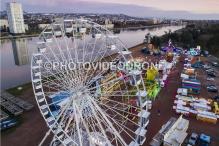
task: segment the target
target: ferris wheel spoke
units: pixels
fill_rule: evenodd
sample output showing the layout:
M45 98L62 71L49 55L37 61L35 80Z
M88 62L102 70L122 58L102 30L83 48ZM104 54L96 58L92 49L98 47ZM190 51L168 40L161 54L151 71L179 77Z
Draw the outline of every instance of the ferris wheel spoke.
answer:
M115 125L119 127L118 128L122 129L118 131L120 132L119 133L125 132L126 134L127 135L133 140L135 141L135 139L132 135L131 137L130 131L133 135L134 134L136 133L131 129L124 125L125 123L125 121L117 121L113 118L112 117L111 115L107 114L106 115L107 117L112 120L114 124L117 124Z
M91 78L93 75L95 79L96 78L103 75L106 71L107 70L103 70L98 73L98 74L94 76L95 71L93 71L93 73L91 74ZM129 73L127 73L124 77L124 78L132 75ZM88 84L90 83L90 79L88 80L89 82L85 83Z
M60 79L58 75L59 75L59 73L63 76L67 76L60 70L58 70L58 74L54 74L52 71L48 70L47 71L48 73L52 75L52 77L56 77L56 79L58 79L61 84L62 82L66 84L67 85L65 81L65 79L64 81L61 77ZM48 62L52 64L52 62L45 56L43 57L45 57L47 61L50 61ZM51 77L51 76L50 75L50 77Z
M68 42L65 35L64 34L64 27L62 24L61 28L62 32L62 37L64 38L65 46L66 44L66 49L68 54L68 58L70 58L67 60L72 60L73 58L70 52L70 51L69 47Z
M107 92L102 93L104 94L100 93L97 93L102 97L125 97L136 96L134 95L128 94L128 92L123 93L118 91L119 92L115 92L111 91L113 92L110 91L109 93ZM90 91L91 95L93 95L98 91ZM136 89L135 91L137 91Z
M104 136L106 139L107 137L105 130L104 131L105 127L104 129L103 126L100 121L100 118L99 118L95 109L95 106L92 104L90 104L92 112L96 120L96 122L97 122L101 132ZM110 145L108 141L107 143Z
M42 83L43 81L43 87L50 89L57 90L68 90L67 86L65 85L67 84L63 84L60 82L51 81L45 80L47 81L43 80Z
M52 79L54 80L45 80L45 77L43 81L41 81L45 84L43 85L49 88L58 89L60 89L67 90L66 85L67 84L64 84L58 80ZM56 88L57 87L59 88Z
M94 49L95 45L92 50L92 52L90 62L96 62L97 60L95 56L94 61L93 58ZM84 86L86 84L85 81L87 81L88 76L88 72L87 72L84 79ZM100 56L98 54L99 54L102 47L102 46L101 44L99 51L98 49L97 54L96 56ZM90 72L90 76L93 76L96 70L92 70L94 71L91 73ZM96 42L96 39L95 40ZM105 52L104 53L105 55Z
M105 112L109 111L109 110L115 113L114 116L115 114L122 117L127 120L131 123L135 125L135 126L139 126L139 125L128 118L129 117L124 116L120 113L119 112L127 113L129 115L136 116L137 118L138 115L128 112L125 111L120 109L116 109L115 107L109 106L105 104L101 103L97 103L100 104L102 107L103 105L106 109ZM131 108L135 108L135 110L139 110L139 109L135 107L131 107Z
M76 127L78 135L79 141L79 146L83 146L82 138L81 133L81 129L79 127L80 124L79 121L77 114L79 113L76 112L77 110L75 107L74 103L73 105L74 110L75 108L74 113L75 117Z
M99 120L102 124L103 122L103 125L105 125L106 132L108 137L107 139L112 143L113 142L113 138L117 136L113 134L115 133L110 132L111 130L110 131L111 128L106 125L108 125L106 121L103 121L105 120L100 118ZM98 124L93 122L94 125L97 126L98 126ZM97 110L97 114L101 117L98 111ZM118 145L118 144L117 143L117 145Z
M119 144L126 145L128 144L123 143L123 139L120 138L122 137L117 136L121 133L119 133L119 129L116 129L115 125L112 123L112 126L110 126L108 122L104 119L100 120L106 125L109 125L106 129L108 129L109 133L110 133L111 137L108 137L109 140L112 144L113 142L113 140L119 141ZM102 114L98 111L96 112L100 113L98 114L102 116ZM108 120L110 122L111 122L109 118ZM116 143L118 143L117 141Z
M130 75L126 75L122 77L118 77L107 82L103 83L101 83L101 84L94 87L89 88L89 92L90 91L94 89L100 88L101 87L106 86L110 84L112 84L118 81L124 81L125 78L129 76ZM88 87L93 83L96 81L94 80L95 81L90 81L86 86Z
M98 61L98 60L101 61L106 55L109 50L106 49L106 46L104 46L104 44L102 44L97 52L102 52L100 50L102 50L103 49L104 50L101 56L97 55L94 57L94 60L92 56L92 59L91 59L94 62ZM112 57L109 55L109 57L111 57L112 60ZM92 55L93 56L93 55ZM92 74L93 75L93 74Z
M67 60L61 48L60 44L59 44L57 39L56 36L53 35L53 39L54 39L60 53L63 60L63 61L66 60ZM52 27L52 31L55 33L54 27Z
M103 103L99 103L99 104L104 106L108 109L106 111L110 110L116 113L116 115L122 116L128 120L132 121L130 120L130 119L125 116L124 116L120 113L118 112L126 113L127 115L131 115L136 117L139 115L135 114L134 114L130 112L128 112L119 108L120 107L110 106ZM132 120L133 125L135 123L136 127L137 126L139 125L134 122ZM134 109L137 110L139 109Z
M80 119L82 122L85 128L88 133L89 139L92 138L89 136L91 136L89 128L89 124L90 126L91 124L90 125L88 119L86 122L86 116L84 119L83 117L80 110L77 106L76 104L75 107L79 112L78 113L78 114L80 118ZM89 142L90 143L91 143L90 139ZM75 114L75 116L76 116L76 115ZM93 127L92 128L93 130Z
M101 96L100 98L104 100L106 100L106 104L108 101L108 103L112 102L112 104L116 104L116 105L120 104L121 105L125 105L127 107L132 107L138 109L136 106L131 105L127 103L117 101L109 99L110 98L104 97ZM118 98L117 96L116 98ZM95 100L97 100L96 98ZM121 98L122 98L122 97L121 96ZM140 109L140 108L139 107L139 109Z
M86 43L86 37L84 37L83 42L82 51L83 49L82 54L83 54L82 56L83 58L82 57L84 63L85 61L85 48L87 44Z
M94 100L95 99L93 99L89 97L88 97L91 102L92 102L94 106L93 106L98 112L99 110L99 112L105 121L106 121L109 126L115 133L122 143L124 145L128 145L126 143L118 133L118 131L114 128L112 124L108 119L99 106Z
M58 125L56 125L56 129L58 129L53 133L58 134L59 134L59 130L62 130L62 133L65 135L61 136L65 138L66 137L69 139L71 139L71 142L77 145L77 143L71 138L73 137L70 137L62 126L64 124L62 123L65 119L65 115L63 114L66 114L66 110L69 108L70 104L67 104L62 110L62 112L61 112L56 120L56 121ZM55 135L58 139L62 141L62 143L65 142L60 139L58 135ZM58 120L60 119L60 121L58 124Z

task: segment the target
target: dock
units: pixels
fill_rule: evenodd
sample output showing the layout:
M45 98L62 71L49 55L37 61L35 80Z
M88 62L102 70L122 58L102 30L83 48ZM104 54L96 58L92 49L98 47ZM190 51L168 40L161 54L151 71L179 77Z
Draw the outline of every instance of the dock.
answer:
M1 105L3 108L15 116L19 115L23 113L23 110L20 108L11 103L12 102L4 101L6 102L2 102Z
M9 93L4 91L5 92L1 92L1 97L5 100L12 103L17 106L21 108L26 111L27 111L33 108L33 105L17 97L16 97L13 95Z
M0 121L1 121L6 119L10 116L2 110L0 108Z
M0 96L1 94L0 103L0 104L2 108L10 113L15 116L21 115L23 112L24 111L28 111L32 109L33 107L33 105L17 97L16 97L13 95L5 91L1 91ZM1 110L1 120L4 119L8 118L8 117L7 113L6 113Z

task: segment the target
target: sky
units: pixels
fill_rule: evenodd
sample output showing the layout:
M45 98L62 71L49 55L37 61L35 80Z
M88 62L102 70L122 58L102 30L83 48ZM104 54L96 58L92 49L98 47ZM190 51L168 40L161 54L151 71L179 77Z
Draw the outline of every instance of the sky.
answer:
M202 19L219 19L219 0L1 0L2 9L5 9L5 2L16 1L22 3L24 10L30 12L70 12L89 13L93 12L94 13L121 13L133 16L146 17L165 17L182 18L195 19L193 18Z

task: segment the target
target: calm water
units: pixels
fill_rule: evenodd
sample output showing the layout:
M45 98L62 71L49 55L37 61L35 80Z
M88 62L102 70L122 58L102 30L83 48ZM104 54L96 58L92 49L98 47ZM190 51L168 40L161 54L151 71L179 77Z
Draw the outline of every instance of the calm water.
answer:
M31 54L37 50L36 45L37 40L38 42L38 38L20 38L22 39L10 40L1 40L1 47L0 51L1 57L1 74L0 78L1 82L1 90L17 86L31 81L30 72L30 64ZM153 35L157 35L159 36L164 34L164 31L168 31L169 30L174 31L179 29L183 27L184 26L163 26L165 27L160 27L141 30L126 30L122 31L118 34L115 34L119 36L119 37L127 47L131 47L138 44L143 42L144 36L149 32Z

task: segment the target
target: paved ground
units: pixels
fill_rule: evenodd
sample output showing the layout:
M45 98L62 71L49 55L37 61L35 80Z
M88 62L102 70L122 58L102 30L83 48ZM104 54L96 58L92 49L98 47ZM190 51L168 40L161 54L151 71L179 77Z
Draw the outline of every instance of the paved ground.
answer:
M29 112L24 113L21 117L22 121L20 125L15 128L9 130L2 133L1 142L2 146L34 146L38 145L48 129L42 117L41 116L37 106L35 100L31 87L22 94L21 98L26 100L35 105L34 109ZM173 104L174 96L178 87L180 87L181 83L179 76L183 67L183 63L178 63L176 68L171 73L168 79L168 86L162 89L160 93L158 98L154 101L153 106L151 112L150 123L148 129L147 136L147 140L143 146L149 146L149 142L151 141L153 136L158 132L162 125L168 121L171 116L176 117L180 116L176 114L172 109ZM188 132L191 133L191 132L204 133L210 135L212 138L212 142L211 146L219 146L219 121L217 125L202 122L195 119L195 117L184 117L190 121L190 124ZM207 98L211 96L205 89L205 84L208 84L205 80L206 77L205 72L200 70L198 73L198 77L203 83L202 89L201 96ZM140 51L142 45L135 47L133 52L134 56L143 57ZM148 59L157 60L160 58L156 57L148 57ZM159 108L162 114L158 117L157 111ZM216 83L219 87L219 80L218 78Z
M176 68L171 71L171 73L168 78L168 86L164 87L159 94L157 99L153 102L152 111L151 109L150 123L148 127L147 138L146 143L145 141L144 146L148 146L152 139L155 134L161 129L162 125L166 123L171 117L179 117L179 115L175 113L173 109L172 108L177 89L181 86L181 82L180 75L183 68L183 63L179 62L176 67ZM188 132L190 135L193 131L199 134L204 133L211 136L212 138L212 142L210 146L219 146L219 122L216 124L205 123L201 121L196 120L196 117L192 117L192 116L187 117L183 116L190 121ZM197 77L201 82L202 86L201 87L201 92L199 96L197 97L210 98L216 95L215 93L209 93L206 88L206 85L211 83L213 82L206 81L207 76L204 70L200 69L197 69ZM158 60L161 58L148 56L146 57L141 54L140 50L143 46L137 46L133 52L133 53L135 57L139 57L146 58L146 60L151 60L153 61ZM208 63L210 59L212 62L213 57L207 58L201 57L201 60L207 63ZM217 85L219 89L219 77L217 77L214 83L213 84ZM158 114L158 108L161 112L161 114L159 117ZM218 69L216 71L218 76L219 73Z
M32 87L31 87L22 94L21 98L22 98L31 103L35 106L34 107L31 111L27 112L26 112L19 117L19 125L14 128L4 131L1 135L1 142L2 146L34 146L38 144L44 136L48 128L47 128L45 123L36 104L32 89Z

